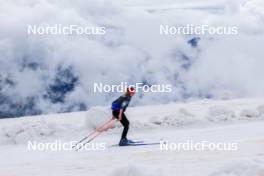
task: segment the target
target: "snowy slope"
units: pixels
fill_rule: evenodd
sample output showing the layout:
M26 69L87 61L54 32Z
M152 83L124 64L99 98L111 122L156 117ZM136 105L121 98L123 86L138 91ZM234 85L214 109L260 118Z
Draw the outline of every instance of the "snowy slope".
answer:
M131 129L129 133L129 138L136 140L143 140L147 142L157 142L161 139L171 142L183 142L188 140L199 141L222 142L236 142L238 145L238 151L161 151L159 145L121 148L119 147L111 147L112 144L116 144L119 140L121 129L118 125L113 129L99 137L94 142L106 142L106 150L102 151L89 151L83 150L78 152L72 151L27 151L27 141L51 142L57 139L66 142L72 140L77 140L81 138L95 126L109 118L109 110L105 107L96 107L87 112L71 113L9 119L2 119L0 125L0 154L3 159L0 160L0 175L10 176L33 175L43 176L49 175L54 176L62 175L91 176L95 175L124 176L165 176L169 175L192 176L263 176L264 170L264 108L263 110L264 99L239 99L221 101L203 100L184 103L175 103L167 105L134 107L129 109L127 114L131 122Z

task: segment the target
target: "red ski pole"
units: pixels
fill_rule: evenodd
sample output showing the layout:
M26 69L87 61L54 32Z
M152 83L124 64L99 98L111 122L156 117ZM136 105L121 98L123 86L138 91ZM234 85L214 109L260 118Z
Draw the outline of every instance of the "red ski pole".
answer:
M108 121L99 127L97 128L92 132L83 138L75 144L72 148L76 147L77 145L85 140L97 132L98 132L98 129L100 129L109 124L113 119L112 119Z

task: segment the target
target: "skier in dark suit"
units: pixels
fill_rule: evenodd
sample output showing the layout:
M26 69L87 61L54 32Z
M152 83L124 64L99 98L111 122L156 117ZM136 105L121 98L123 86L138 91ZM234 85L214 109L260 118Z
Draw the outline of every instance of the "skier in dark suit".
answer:
M112 108L113 119L115 118L119 120L123 126L124 128L122 134L121 139L119 143L119 146L123 146L128 145L128 143L131 141L127 139L127 135L129 128L129 122L124 112L126 111L126 109L128 106L132 97L135 93L135 88L133 87L129 87L131 88L127 88L127 90L125 94L119 97L119 98L112 102Z

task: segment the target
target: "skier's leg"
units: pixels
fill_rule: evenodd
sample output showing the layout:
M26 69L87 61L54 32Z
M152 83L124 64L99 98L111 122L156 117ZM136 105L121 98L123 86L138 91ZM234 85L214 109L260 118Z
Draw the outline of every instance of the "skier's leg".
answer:
M126 139L129 128L129 123L128 119L127 119L125 114L123 112L121 122L124 127L122 134L121 140L122 139Z

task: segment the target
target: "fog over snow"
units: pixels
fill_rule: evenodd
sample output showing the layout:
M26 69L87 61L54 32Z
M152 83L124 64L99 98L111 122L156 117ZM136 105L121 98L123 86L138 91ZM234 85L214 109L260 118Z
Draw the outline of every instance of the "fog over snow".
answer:
M198 98L217 98L257 97L264 96L264 68L264 52L263 48L264 30L264 4L263 0L201 1L158 1L154 3L146 1L75 0L67 0L63 1L55 0L19 0L5 1L1 0L0 7L0 117L21 116L35 114L84 110L94 105L108 105L119 93L93 93L93 82L102 82L108 84L118 84L122 82L134 83L141 82L148 85L159 84L172 84L172 93L140 93L133 99L133 104L141 105L146 104L160 104L174 101ZM73 24L83 26L106 26L106 35L100 36L34 35L27 35L27 25L42 25L44 24L52 25L56 24L69 25ZM190 24L197 25L206 24L214 26L238 26L239 35L227 35L223 36L209 35L194 36L182 35L160 35L159 28L161 24L176 26Z

